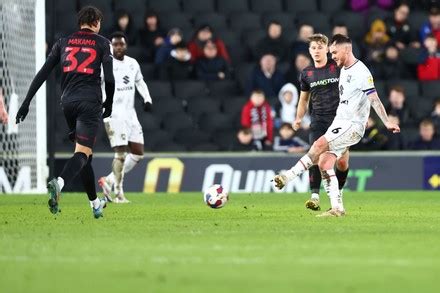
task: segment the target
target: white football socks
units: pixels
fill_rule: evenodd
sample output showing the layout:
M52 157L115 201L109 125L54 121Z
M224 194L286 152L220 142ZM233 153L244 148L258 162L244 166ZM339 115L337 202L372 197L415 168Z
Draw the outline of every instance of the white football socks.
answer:
M101 205L100 200L99 198L94 199L96 200L90 201L90 206L95 209L98 209L100 206Z
M138 155L134 155L136 154L129 153L126 157L124 163L124 173L127 173L131 171L143 157L144 156ZM113 185L115 182L115 176L114 172L111 172L110 174L106 176L106 181L111 185Z
M60 191L63 189L64 185L64 179L60 177L58 177L57 180L58 185L60 189Z
M310 168L313 164L313 163L309 156L306 154L297 162L295 166L285 172L286 178L287 176L288 181L290 181Z
M312 193L311 198L312 199L319 200L320 198L319 194L317 193Z
M329 170L322 171L328 175L323 177L322 179L324 187L330 199L331 206L333 209L337 209L340 211L344 211L343 201L342 200L342 196L339 190L337 177L336 177L334 169ZM328 178L323 178L326 177Z

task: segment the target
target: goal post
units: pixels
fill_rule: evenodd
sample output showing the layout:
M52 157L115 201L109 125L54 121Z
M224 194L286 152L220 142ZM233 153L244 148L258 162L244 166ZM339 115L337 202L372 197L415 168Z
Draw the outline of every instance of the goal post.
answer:
M32 102L26 120L18 125L15 124L15 117L18 110L25 97L30 84L36 73L45 62L45 0L1 0L0 5L0 86L3 92L4 100L10 116L8 125L0 125L0 193L42 193L46 191L46 183L48 171L47 166L46 101L46 91L45 84L41 87Z

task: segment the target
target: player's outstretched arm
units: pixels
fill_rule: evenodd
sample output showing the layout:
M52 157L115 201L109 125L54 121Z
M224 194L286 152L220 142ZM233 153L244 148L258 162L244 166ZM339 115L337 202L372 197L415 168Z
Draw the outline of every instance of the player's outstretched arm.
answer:
M392 131L394 133L399 133L400 131L400 127L396 124L389 122L387 114L385 109L383 105L378 96L377 92L374 91L368 95L368 99L369 99L373 108L388 130Z
M0 88L0 123L7 124L8 122L8 114L6 110L6 107L4 103L2 88Z
M301 126L302 120L307 112L309 103L310 95L311 94L307 91L301 91L297 109L296 118L294 122L293 128L295 131L299 130Z
M59 63L60 59L59 41L53 47L46 61L42 67L32 81L28 91L26 97L18 111L16 117L16 123L19 123L25 119L29 111L29 106L33 98L38 90L41 86L46 80L54 67Z

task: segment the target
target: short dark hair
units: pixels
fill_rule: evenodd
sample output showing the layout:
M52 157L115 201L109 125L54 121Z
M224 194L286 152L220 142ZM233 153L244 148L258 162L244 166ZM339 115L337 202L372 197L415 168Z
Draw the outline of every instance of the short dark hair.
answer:
M291 130L293 130L292 124L288 123L282 123L280 127L280 130L284 128Z
M432 119L428 118L423 119L420 123L419 126L430 126L434 127L434 123L433 123Z
M439 105L440 105L440 98L437 98L434 102L434 106Z
M268 28L272 25L277 25L282 27L282 25L279 21L275 20L270 20L267 25L267 29Z
M252 135L252 132L250 128L245 127L241 127L238 132L239 133L241 132L247 135Z
M117 39L121 38L121 39L123 38L127 43L127 38L125 34L124 33L120 31L115 31L117 32L112 33L110 37L110 41L111 40L114 38L119 38Z
M332 37L330 44L336 44L334 45L343 44L352 44L352 43L351 39L347 36L345 36L341 34L337 34Z
M187 44L183 41L178 42L175 46L175 49L188 49L187 46Z
M265 98L265 94L263 90L259 89L255 89L251 92L250 96L252 96L254 94L263 95Z
M78 26L84 25L95 26L97 22L102 21L104 20L103 15L101 11L97 8L93 6L85 6L78 12L77 16L78 22Z

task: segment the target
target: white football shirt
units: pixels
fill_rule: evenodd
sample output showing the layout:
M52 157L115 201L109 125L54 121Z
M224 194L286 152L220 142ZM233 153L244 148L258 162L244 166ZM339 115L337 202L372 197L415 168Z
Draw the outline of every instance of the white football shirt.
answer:
M138 62L135 59L125 55L122 61L115 58L113 60L113 70L115 82L115 89L113 101L112 117L124 118L128 118L135 113L135 97L136 83L144 79L143 78Z
M374 82L371 74L369 70L362 61L358 60L348 68L342 67L339 80L339 87L340 103L337 110L335 120L343 120L350 121L354 123L358 123L365 127L369 116L371 104L367 96L375 90Z

